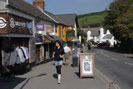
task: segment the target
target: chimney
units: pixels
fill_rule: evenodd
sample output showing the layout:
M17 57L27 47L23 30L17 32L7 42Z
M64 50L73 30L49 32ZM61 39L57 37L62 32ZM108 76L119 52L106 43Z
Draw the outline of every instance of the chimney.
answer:
M34 0L33 3L33 5L42 9L43 10L45 10L45 1L43 0Z

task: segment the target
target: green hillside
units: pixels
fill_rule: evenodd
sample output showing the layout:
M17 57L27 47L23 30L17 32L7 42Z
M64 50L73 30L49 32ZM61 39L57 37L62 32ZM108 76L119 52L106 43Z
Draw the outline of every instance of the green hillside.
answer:
M79 26L82 27L94 26L98 26L102 24L104 20L104 18L107 13L104 11L101 12L89 13L88 14L80 15L78 17Z

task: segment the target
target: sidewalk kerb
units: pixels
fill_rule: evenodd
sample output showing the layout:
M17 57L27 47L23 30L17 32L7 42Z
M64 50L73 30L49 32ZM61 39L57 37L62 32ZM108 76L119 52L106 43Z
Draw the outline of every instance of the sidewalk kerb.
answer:
M112 86L111 85L116 89L120 89L120 87L110 79L100 71L97 69L96 70L97 77L98 77L106 82L107 84L108 82L108 87ZM109 89L111 89L110 87ZM101 78L101 77L102 77L103 78Z

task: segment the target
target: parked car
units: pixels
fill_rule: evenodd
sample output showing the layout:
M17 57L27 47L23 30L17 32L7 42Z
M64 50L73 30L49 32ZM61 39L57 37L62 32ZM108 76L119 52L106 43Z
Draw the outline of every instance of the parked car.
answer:
M102 42L104 43L100 43L96 46L101 47L109 47L110 45L110 43L108 42Z

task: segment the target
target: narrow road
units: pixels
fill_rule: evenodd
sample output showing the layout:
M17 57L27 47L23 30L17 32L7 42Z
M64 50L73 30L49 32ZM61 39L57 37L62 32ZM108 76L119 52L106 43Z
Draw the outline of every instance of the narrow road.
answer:
M89 52L91 52L95 53L95 57L96 67L98 69L111 79L120 86L121 89L133 89L133 60L132 56L131 58L124 55L125 54L118 53L114 51L110 48L91 48L93 49Z

